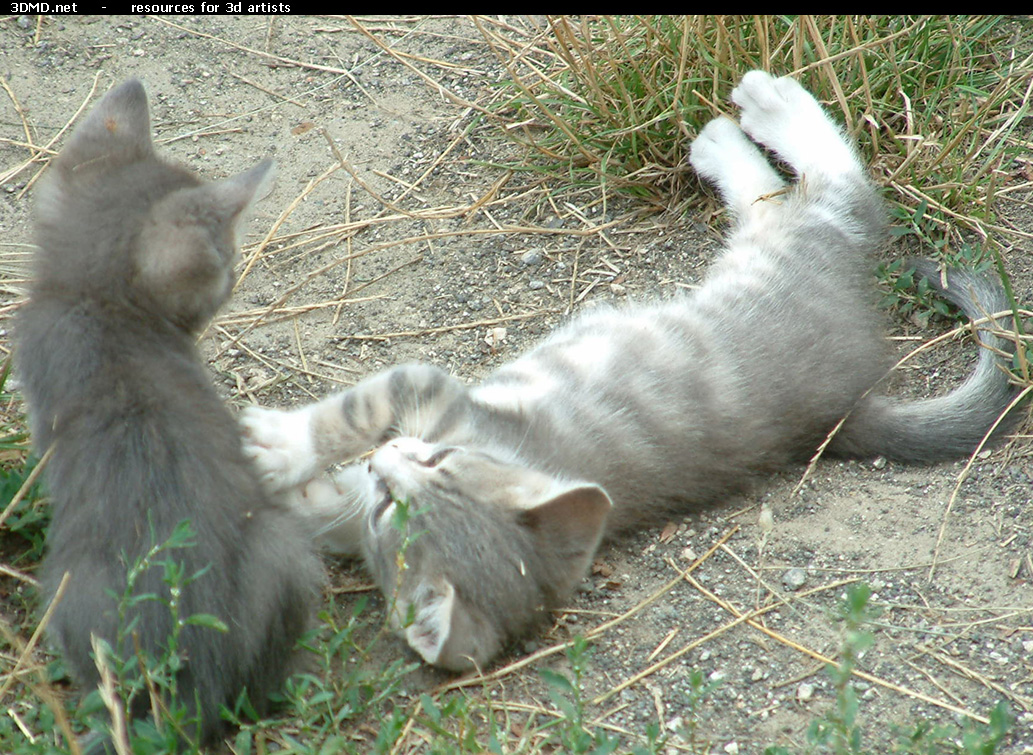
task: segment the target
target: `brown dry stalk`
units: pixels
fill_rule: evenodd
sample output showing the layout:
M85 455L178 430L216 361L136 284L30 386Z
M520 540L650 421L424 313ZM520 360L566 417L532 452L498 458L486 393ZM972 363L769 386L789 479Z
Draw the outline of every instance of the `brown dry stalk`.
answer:
M413 72L440 94L446 97L456 104L466 108L470 108L490 117L494 117L494 113L482 107L459 96L412 64L407 58L411 58L425 62L429 62L440 67L453 68L454 66L412 55L406 55L394 49L368 30L352 16L344 16L361 33L380 48L385 53Z
M880 380L859 397L858 402L862 400L878 387L893 372L920 354L933 348L943 342L968 333L979 326L990 324L992 329L996 328L996 318L1011 317L1016 314L1027 316L1031 314L1023 310L1016 312L1006 310L992 315L969 321L949 331L922 343L895 363ZM813 472L828 446L850 416L848 412L829 433L813 455L800 479L787 497L791 498L798 494ZM981 450L989 436L1008 413L1018 403L1017 399L1009 406L1008 411L1002 414L987 433L977 450ZM1006 337L1019 338L1013 331L995 330ZM1022 395L1026 395L1028 388Z
M24 645L14 666L7 676L6 680L0 687L0 700L3 700L8 691L20 674L20 669L27 665L28 660L39 641L57 606L60 602L71 578L71 572L65 572L42 618L36 627L28 642ZM16 636L6 627L6 623L0 619L0 625L4 630L5 634L10 632L9 640Z
M552 314L557 314L557 310L543 309L528 313L499 316L500 317L444 326L440 326L408 331L401 331L381 334L359 335L347 335L342 338L346 340L369 341L380 341L406 337L414 337L456 331L466 330L493 326L507 322L519 321Z
M41 162L41 156L46 154L48 158L54 154L53 145L59 141L63 135L78 119L93 98L102 72L98 71L95 75L89 92L79 107L66 124L42 147L30 146L36 152L30 158L21 164L0 174L0 184L5 184L34 163ZM42 170L42 167L26 184L26 185L19 193L20 200L38 178ZM20 107L12 92L8 89L17 110Z
M1033 700L985 677L944 653L927 648L919 647L920 651L939 661L956 672L983 685L989 689L1008 698L1022 707L1025 711L1033 711Z
M72 755L81 755L81 748L68 718L64 704L47 680L42 667L33 667L33 671L38 681L28 683L32 690L51 711ZM30 647L25 645L19 636L10 629L0 617L0 632L12 648L18 649L20 656L18 663L31 651ZM14 678L17 670L10 672L10 678ZM64 580L59 588L59 592L63 592ZM4 695L0 693L0 701Z
M272 225L264 237L255 247L238 278L234 287L235 291L248 274L276 233L282 225L301 203L317 186L336 172L342 166L338 165L331 165L322 174L311 180L297 197L282 211L277 219Z
M753 619L753 611L743 614L736 608L708 590L687 572L683 572L684 578L706 597L745 623L788 647L826 664L835 665L835 660L806 647L763 625ZM989 723L989 719L960 706L924 694L873 675L855 668L851 673L858 678L873 684L945 709L985 724ZM669 562L676 571L682 572L673 562ZM839 584L820 588L826 589ZM857 580L848 580L841 584Z
M939 552L946 530L948 519L959 494L961 486L967 478L973 465L991 436L1005 418L1028 396L1033 392L1033 384L1024 388L1011 402L996 420L970 455L963 469L959 474L943 514L929 570L928 580L932 581L939 559Z

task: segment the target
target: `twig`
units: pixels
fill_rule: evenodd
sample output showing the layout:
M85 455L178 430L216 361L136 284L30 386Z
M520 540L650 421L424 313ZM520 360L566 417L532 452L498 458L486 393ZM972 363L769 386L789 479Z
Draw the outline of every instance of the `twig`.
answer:
M0 513L0 525L1 527L13 510L21 501L36 482L53 453L55 445L51 445L20 487L2 513Z
M1020 392L997 418L972 452L958 477L942 517L940 526L929 569L928 580L932 581L938 562L939 552L945 533L948 519L959 494L961 486L967 478L971 468L994 432L1015 407L1023 401L1033 390L1033 385L1029 385Z
M755 621L750 614L744 614L718 596L708 590L688 573L684 573L684 578L704 595L737 618L744 617L745 623L788 647L824 663L834 665L835 660L806 647ZM852 669L852 675L871 683L896 692L951 711L985 724L989 722L987 718L962 707L918 692L857 669ZM679 571L678 567L672 561L671 566ZM845 581L839 584L849 583Z

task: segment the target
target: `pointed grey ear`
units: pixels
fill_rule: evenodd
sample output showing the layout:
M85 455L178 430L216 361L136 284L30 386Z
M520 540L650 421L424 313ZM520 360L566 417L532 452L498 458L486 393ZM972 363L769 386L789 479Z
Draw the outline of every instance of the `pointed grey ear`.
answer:
M61 165L73 169L86 163L113 155L120 157L140 157L153 152L147 96L143 85L138 79L130 79L107 93L76 128L60 155Z
M454 585L443 576L431 583L423 580L414 590L408 608L412 610L412 622L404 629L406 641L429 664L436 665L451 635L453 613L457 605ZM404 622L409 617L403 617Z
M462 672L483 667L497 653L501 643L497 630L479 616L474 614L457 594L453 585L447 578L440 576L431 581L422 579L413 590L406 612L411 611L413 622L404 628L405 640L427 663L456 672Z
M265 196L271 188L275 174L273 160L266 158L249 170L221 181L203 186L195 191L204 195L206 202L211 206L215 207L219 215L226 220L234 221L255 201Z
M605 532L605 525L613 504L604 489L595 484L581 484L566 490L539 504L520 513L520 522L533 531L539 544L539 555L547 559L557 574L556 595L562 601L587 571Z

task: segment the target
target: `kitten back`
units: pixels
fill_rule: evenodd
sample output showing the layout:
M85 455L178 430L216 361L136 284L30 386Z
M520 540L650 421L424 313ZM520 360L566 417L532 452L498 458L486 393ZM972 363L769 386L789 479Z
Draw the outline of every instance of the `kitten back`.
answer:
M54 449L45 473L52 496L53 513L42 572L43 596L49 600L66 573L70 581L65 596L54 608L48 630L79 683L87 690L99 681L97 666L91 655L93 635L105 640L124 660L140 652L159 660L177 635L179 700L199 725L185 724L191 739L211 740L222 728L221 706L232 707L244 691L259 711L292 670L294 642L309 626L321 584L321 569L308 535L292 510L263 492L251 464L243 457L234 419L214 389L195 345L196 333L230 295L240 220L272 175L268 159L234 177L211 183L157 157L151 141L147 100L142 85L134 79L113 90L100 101L70 137L39 190L36 209L37 252L35 278L17 323L17 353L37 454ZM195 534L190 545L153 554L186 520ZM161 561L179 562L184 582L174 597ZM186 620L199 614L215 616L229 629L224 633ZM146 692L125 703L134 717L149 714ZM148 557L158 563L136 575L136 568ZM126 606L118 602L129 590L135 595ZM106 752L104 739L89 745Z

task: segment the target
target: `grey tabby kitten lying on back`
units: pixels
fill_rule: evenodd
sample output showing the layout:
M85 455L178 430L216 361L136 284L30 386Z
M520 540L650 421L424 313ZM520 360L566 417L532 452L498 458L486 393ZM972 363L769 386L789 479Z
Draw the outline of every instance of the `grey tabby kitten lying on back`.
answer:
M221 729L220 705L232 706L244 689L259 709L288 674L294 640L309 626L323 576L309 533L294 510L268 496L242 451L237 423L216 394L195 347L196 334L231 294L237 224L270 175L270 160L218 183L205 183L185 169L165 163L154 153L145 88L134 79L109 92L74 132L37 192L35 281L16 325L20 374L31 411L33 441L39 454L54 449L45 473L54 504L41 583L49 600L66 573L71 578L47 628L82 686L94 687L100 678L91 651L91 634L107 641L121 657L134 658L136 639L144 652L160 658L174 628L161 566L146 571L135 585L135 595L154 594L157 598L133 604L124 618L136 637L117 647L116 596L126 592L128 570L155 545L166 542L179 522L190 519L196 544L165 554L183 565L186 578L204 572L178 595L179 618L211 613L229 626L226 632L190 625L182 627L178 647L184 663L177 680L180 699L201 724L184 733L191 738L209 739ZM144 716L150 707L145 690L132 703L132 715ZM112 746L102 740L93 744L98 752Z
M815 100L794 80L751 71L731 95L742 110L741 127L722 117L707 124L692 146L691 162L699 174L716 185L737 223L728 245L699 289L678 298L629 308L592 310L559 330L537 347L469 389L431 365L404 365L364 380L349 390L293 412L252 409L242 419L250 449L271 489L290 491L289 499L310 517L323 545L340 552L361 552L383 591L396 599L392 618L411 646L430 663L459 671L487 663L501 647L565 600L585 573L602 536L727 496L761 473L810 456L842 417L850 416L829 447L831 453L858 457L882 455L905 461L930 462L971 452L1014 394L992 350L983 349L973 375L952 394L908 403L868 393L891 365L870 294L870 252L884 237L884 210L852 147ZM1004 309L1003 292L988 280L955 271L943 293L972 317ZM753 142L769 147L804 180L783 195L767 197L787 187ZM315 477L330 462L355 457L379 446L368 464L351 465L330 480ZM403 537L393 520L400 502L407 502L411 534L399 574L397 554ZM983 345L1001 347L999 340L983 332Z

